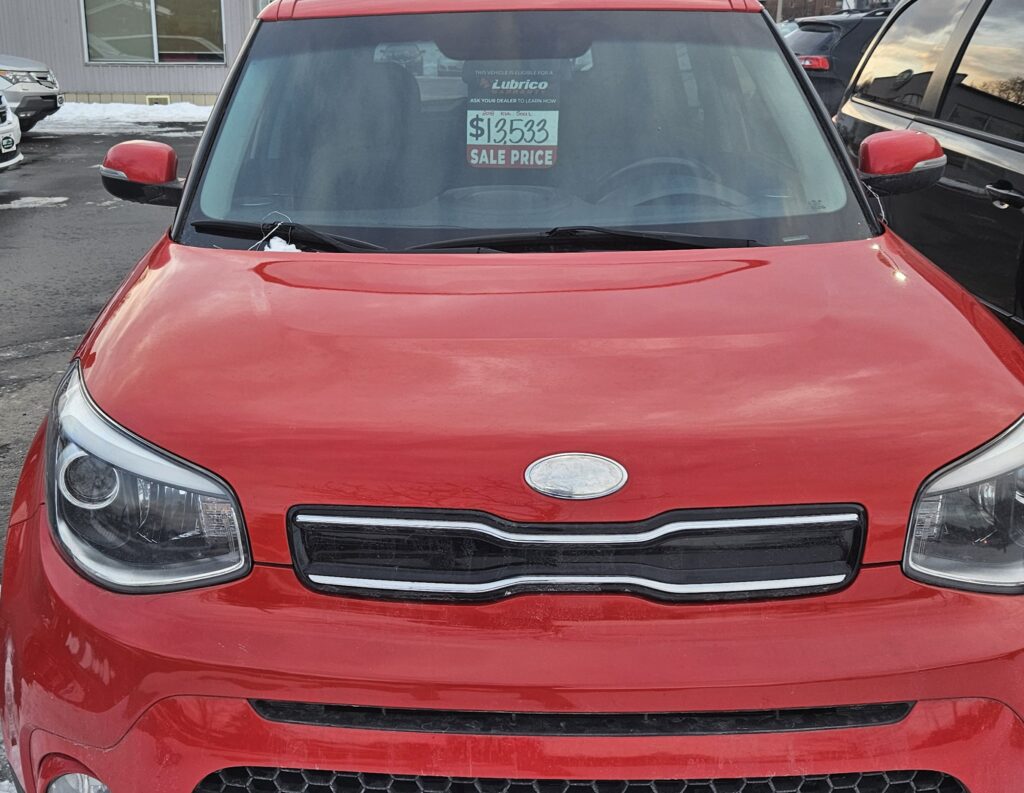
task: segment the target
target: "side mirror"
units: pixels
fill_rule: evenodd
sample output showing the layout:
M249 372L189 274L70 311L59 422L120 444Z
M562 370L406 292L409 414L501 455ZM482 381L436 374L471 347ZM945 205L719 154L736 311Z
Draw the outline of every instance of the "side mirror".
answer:
M869 136L861 143L859 155L859 170L862 181L873 190L882 195L892 195L913 192L933 186L942 178L947 160L940 143L932 135L906 130L879 132Z
M151 141L129 141L115 145L108 151L100 170L103 185L108 192L118 198L137 203L164 206L178 206L182 198L183 182L177 178L178 164L177 155L171 147L165 144Z

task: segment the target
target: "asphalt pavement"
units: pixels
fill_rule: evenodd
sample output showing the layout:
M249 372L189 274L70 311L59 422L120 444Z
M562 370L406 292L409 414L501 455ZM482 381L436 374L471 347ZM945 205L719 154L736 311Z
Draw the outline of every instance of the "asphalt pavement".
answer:
M102 187L98 169L108 148L121 140L140 138L162 140L178 150L182 175L186 172L201 132L201 125L141 125L130 134L58 134L41 130L25 135L22 146L26 162L12 170L0 171L0 532L5 536L13 494L24 455L50 403L51 396L80 339L129 271L169 226L174 210L126 203L111 197Z

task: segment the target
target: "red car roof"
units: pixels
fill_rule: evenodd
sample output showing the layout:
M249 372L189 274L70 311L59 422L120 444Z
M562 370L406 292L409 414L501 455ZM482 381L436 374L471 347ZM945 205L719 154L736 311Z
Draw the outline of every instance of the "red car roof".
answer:
M760 12L761 4L756 0L395 0L389 3L378 0L277 0L263 11L260 17L263 21L330 17L465 11L611 9L633 10L683 10Z

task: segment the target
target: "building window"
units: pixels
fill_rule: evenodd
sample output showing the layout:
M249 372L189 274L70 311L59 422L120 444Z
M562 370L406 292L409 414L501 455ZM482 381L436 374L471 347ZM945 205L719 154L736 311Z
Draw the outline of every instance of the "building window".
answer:
M89 63L225 63L221 0L82 0Z

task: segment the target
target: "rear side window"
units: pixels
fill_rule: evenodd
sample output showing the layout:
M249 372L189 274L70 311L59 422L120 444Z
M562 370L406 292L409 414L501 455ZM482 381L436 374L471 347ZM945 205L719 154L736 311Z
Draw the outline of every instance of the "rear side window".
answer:
M874 51L857 81L854 95L895 107L913 110L919 108L928 84L952 33L970 0L918 0L903 11L888 30Z
M797 29L791 32L785 39L793 52L801 55L822 54L828 54L839 34L839 29L832 25L817 23L804 23Z
M986 12L958 67L941 117L957 124L1019 142L1024 142L1024 15L1024 5L1018 0L994 0Z

